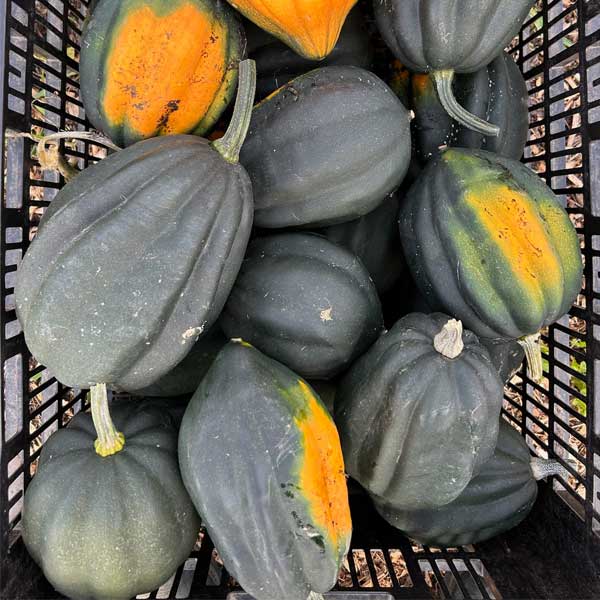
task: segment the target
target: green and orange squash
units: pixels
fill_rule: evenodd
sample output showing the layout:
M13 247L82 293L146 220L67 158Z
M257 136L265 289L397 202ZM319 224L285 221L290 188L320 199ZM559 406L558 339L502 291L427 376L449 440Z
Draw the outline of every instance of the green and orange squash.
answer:
M420 543L444 547L453 547L477 543L494 537L517 526L528 515L534 504L538 493L537 481L549 476L559 474L564 477L569 474L558 462L531 456L529 449L523 437L511 426L502 420L499 428L498 443L493 456L482 468L480 472L454 501L441 507L412 510L397 509L393 506L375 502L377 510L386 521Z
M25 492L22 529L25 545L53 587L70 598L127 600L139 594L151 592L163 584L188 557L199 534L200 520L182 482L177 460L177 428L165 411L135 401L114 405L109 413L105 386L100 386L92 391L92 412L77 414L67 427L56 432L44 444L35 476Z
M306 600L329 591L334 585L350 543L351 523L343 459L337 430L327 409L306 382L281 364L265 356L244 341L231 341L220 353L192 400L184 416L179 437L179 458L183 480L227 569L246 591L258 600Z
M530 370L534 378L541 378L541 355L534 342L539 330L557 320L569 310L581 287L582 263L578 236L568 214L552 191L531 171L519 162L480 150L452 149L430 162L410 191L401 209L400 232L406 258L415 280L427 301L462 320L467 327L479 336L494 339L521 339L526 346Z
M35 237L20 265L15 290L17 311L30 352L64 384L84 389L102 382L118 389L142 389L158 380L182 361L199 337L213 325L221 311L241 266L252 226L253 199L250 181L244 168L237 163L237 155L249 122L254 92L254 73L252 60L241 62L239 99L227 135L212 144L203 138L187 135L167 136L145 140L114 154L83 171L60 191L46 212Z
M224 2L217 0L99 0L86 24L82 35L80 67L81 94L88 121L122 147L141 140L161 135L186 133L203 134L216 122L233 97L237 78L238 64L243 52L243 31L234 13Z
M401 63L414 72L431 73L440 101L450 116L467 127L486 135L498 135L498 127L470 113L457 102L452 89L452 83L455 73L473 73L483 68L502 52L519 30L535 0L482 0L458 2L454 0L379 0L374 3L377 24L384 40Z
M300 55L311 60L321 60L330 54L335 46L345 19L357 0L226 0L252 22L282 41Z
M457 498L472 478L491 457L497 442L498 423L503 397L503 386L486 350L473 333L462 329L462 323L440 313L426 314L412 313L402 318L369 349L349 370L338 387L335 398L335 421L339 431L347 472L380 502L408 510L446 505Z
M326 66L355 66L367 69L371 69L374 52L373 44L360 7L356 6L349 14L342 28L338 41L329 55L321 61L311 60L299 55L285 44L247 20L244 24L248 48L248 57L255 60L257 68L257 100L262 99L293 79L314 69Z

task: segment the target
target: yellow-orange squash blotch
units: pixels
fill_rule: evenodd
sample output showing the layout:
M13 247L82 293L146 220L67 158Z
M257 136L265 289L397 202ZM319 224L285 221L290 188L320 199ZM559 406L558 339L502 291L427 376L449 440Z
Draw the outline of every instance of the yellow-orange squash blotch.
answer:
M100 0L83 30L81 58L81 92L88 119L116 143L125 146L140 140L161 135L187 133L203 134L215 123L231 99L235 88L241 46L242 32L233 12L224 3L205 0L135 0L127 2L112 0Z
M228 2L253 22L288 45L300 55L313 60L324 59L334 48L347 15L357 0L228 0Z

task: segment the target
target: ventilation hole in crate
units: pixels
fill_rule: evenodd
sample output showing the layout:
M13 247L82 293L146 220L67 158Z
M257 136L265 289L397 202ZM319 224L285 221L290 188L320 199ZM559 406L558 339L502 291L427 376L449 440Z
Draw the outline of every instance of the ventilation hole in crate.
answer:
M388 553L392 566L396 580L401 587L413 587L413 583L407 567L406 562L402 553L399 549L389 549Z
M5 288L8 290L13 290L15 285L16 279L16 271L11 271L13 272L6 273L5 276Z
M9 294L5 296L5 301L4 305L5 311L12 311L16 309L15 295L13 294Z
M208 586L218 586L220 583L223 571L223 563L221 558L217 550L213 549L210 562L206 580L205 584Z
M188 558L181 569L181 574L178 586L175 595L175 599L185 599L189 597L198 561L196 558Z
M24 476L22 472L8 487L8 500L10 501L20 493L24 492Z
M448 597L443 591L441 586L435 574L431 563L427 560L419 560L418 563L426 585L429 589L429 591L433 600L443 600Z
M365 552L359 549L351 551L352 558L355 568L357 578L358 586L362 588L372 588L374 585L371 576Z
M378 587L387 588L393 587L392 579L386 563L385 555L382 550L372 549L370 553L375 572Z
M23 502L23 496L21 495L18 499L14 505L12 505L8 512L8 517L9 523L12 523L19 519L22 512Z
M23 415L22 404L23 399L22 380L22 355L18 354L4 361L3 370L4 396L4 440L7 441L22 430Z
M348 559L349 558L345 557L339 572L338 577L337 585L341 588L350 588L354 587L354 585L349 567Z
M7 470L7 475L9 478L14 475L17 471L22 470L23 463L24 459L24 453L22 449L18 454L8 461Z
M20 322L16 319L5 324L5 338L10 339L20 334L22 330Z

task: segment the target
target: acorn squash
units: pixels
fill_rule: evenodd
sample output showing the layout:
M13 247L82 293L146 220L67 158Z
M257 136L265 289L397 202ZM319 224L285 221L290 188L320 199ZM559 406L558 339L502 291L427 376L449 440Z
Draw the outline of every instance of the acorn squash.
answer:
M454 501L441 507L412 510L397 509L393 506L375 502L377 510L386 521L420 543L445 547L452 547L472 544L486 540L515 527L527 516L534 504L538 493L537 480L555 474L564 473L563 468L555 461L532 457L523 437L505 421L501 421L496 449L493 456L482 468L480 472Z
M491 361L498 371L501 381L506 382L510 380L520 368L525 358L525 353L523 347L517 341L509 340L492 340L484 338L480 338L480 342L489 352Z
M152 384L143 388L135 390L126 390L135 395L149 397L164 397L179 396L194 393L222 347L228 342L218 323L202 334L185 357L174 368Z
M359 219L317 230L321 234L339 245L348 249L359 258L367 269L376 287L379 294L387 293L400 278L406 268L398 231L398 214L399 210L398 193L394 193L384 200L378 208Z
M283 43L249 21L244 24L248 45L248 56L256 61L257 68L257 99L262 99L291 80L318 67L338 65L350 65L370 69L373 57L373 49L370 37L365 25L365 19L359 7L355 7L349 14L342 28L338 41L329 55L321 61L310 60L299 55Z
M456 499L472 478L492 455L497 442L498 424L503 395L503 387L485 349L471 332L462 330L462 324L438 312L428 315L413 313L402 318L357 361L342 380L335 397L335 419L340 435L347 472L381 502L405 509L442 506Z
M352 253L320 236L306 233L283 233L254 240L250 244L243 264L220 320L223 329L229 338L243 338L271 357L275 358L304 377L318 379L329 379L345 369L375 341L383 329L383 318L377 292L365 268Z
M25 493L22 532L26 547L52 585L60 592L72 598L127 600L139 594L152 591L164 583L189 556L199 533L200 521L182 482L177 462L177 431L166 412L135 402L119 403L109 415L105 386L99 386L92 392L92 415L80 413L74 417L67 427L54 433L44 444L36 473Z
M498 127L470 113L458 103L453 94L452 83L455 73L473 73L486 66L504 49L519 30L535 0L439 0L379 0L374 3L377 24L384 40L398 59L412 71L431 73L440 101L450 116L465 126L488 136L499 135Z
M82 101L89 121L118 145L127 146L140 140L161 135L187 133L204 134L217 120L232 98L235 90L239 60L243 58L244 36L243 31L233 12L224 2L211 0L135 0L129 3L118 0L100 0L85 25L82 35L80 69Z
M416 282L428 301L463 321L466 326L479 336L494 339L523 339L532 377L541 378L541 355L535 338L541 328L551 324L567 312L581 288L582 263L577 233L568 215L551 190L531 171L521 163L484 151L452 148L428 164L422 175L409 191L400 213L400 234L407 260Z
M412 102L415 118L411 125L417 155L423 163L437 155L443 146L483 149L517 160L521 158L526 143L529 125L528 110L528 94L525 82L518 67L507 53L502 53L489 64L475 73L456 76L452 86L457 99L469 112L498 126L501 133L496 137L485 136L461 125L450 117L439 101L431 75L417 74L411 78Z
M252 181L255 200L255 222L259 227L272 228L308 225L327 225L353 220L375 209L401 183L408 168L411 152L409 114L395 94L376 76L360 68L344 66L317 69L291 81L255 107L249 133L241 153L241 162L247 169Z
M265 356L244 342L232 341L221 351L185 413L179 436L179 457L183 480L227 569L256 600L303 600L328 591L335 583L350 542L351 524L343 460L337 431L328 411L304 380L279 363Z
M347 15L357 0L226 0L234 7L259 27L282 41L300 55L314 61L321 60L330 54L334 48Z
M86 169L62 189L47 210L40 227L19 268L15 292L17 311L30 352L64 384L84 389L101 382L123 389L140 389L158 380L184 358L200 335L214 323L224 305L241 265L252 225L252 189L246 170L234 161L247 126L253 98L253 73L251 61L243 62L240 100L227 135L213 144L197 136L168 136L145 140L115 154Z

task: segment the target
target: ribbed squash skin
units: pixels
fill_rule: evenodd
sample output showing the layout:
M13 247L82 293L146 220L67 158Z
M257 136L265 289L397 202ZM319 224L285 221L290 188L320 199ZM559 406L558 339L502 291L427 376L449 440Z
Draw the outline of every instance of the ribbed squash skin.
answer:
M246 168L252 180L256 206L255 221L258 226L268 228L308 225L326 225L353 220L375 209L402 181L407 170L411 153L409 118L408 112L390 89L376 76L360 68L346 66L317 69L293 80L255 107L249 133L241 153L240 161Z
M493 453L497 440L498 420L502 403L503 387L485 349L470 331L463 333L464 350L457 358L448 359L434 349L433 340L450 318L440 313L428 315L413 313L404 317L385 334L354 364L339 386L335 397L335 419L340 435L347 472L380 501L407 509L441 506L454 500Z
M184 416L179 439L179 455L183 479L226 567L248 593L258 600L306 600L312 590L323 594L334 585L350 541L351 525L343 461L337 432L328 411L308 385L290 370L246 344L231 342L221 352L193 398Z
M453 502L438 508L408 511L396 509L392 506L376 504L377 510L389 523L420 543L449 547L473 544L493 537L518 525L529 513L537 497L538 487L530 466L531 456L523 437L503 420L500 425L497 447L492 458L484 465L479 473Z
M334 48L347 15L357 0L227 0L230 4L258 26L281 40L300 55L312 60L320 60L326 57Z
M137 390L127 390L136 395L150 397L162 396L169 397L194 393L219 352L228 341L217 323L210 330L203 333L180 363L153 384Z
M110 457L101 458L94 449L96 434L90 414L79 413L66 428L53 434L44 445L36 474L25 493L23 520L23 538L29 552L52 585L60 592L72 598L104 600L108 598L126 600L138 594L151 591L163 584L189 555L197 538L201 523L180 477L177 459L177 432L169 417L162 411L134 402L112 406L111 415L115 424L125 435L125 448Z
M316 231L333 242L353 252L362 262L367 269L379 293L382 294L391 289L400 278L406 267L398 231L398 214L399 210L398 195L394 193L384 200L378 208L364 216L356 220L328 227Z
M419 179L410 190L401 209L400 234L407 260L416 281L428 301L462 320L465 326L482 337L513 339L536 333L566 313L581 288L582 264L578 239L570 219L551 190L523 164L484 151L449 149L437 159L430 162Z
M377 0L374 5L377 24L386 43L400 61L412 71L421 72L452 69L458 73L472 73L486 66L503 50L518 32L530 9L535 4L533 0L429 0Z
M342 29L337 43L329 55L321 61L310 60L299 55L290 48L269 34L248 21L244 24L248 43L248 56L256 61L257 71L257 98L263 98L291 80L313 69L326 66L342 65L351 65L367 69L371 67L373 56L373 49L370 36L365 26L365 20L361 10L357 7L350 12Z
M331 378L348 366L374 342L383 329L383 318L377 292L365 268L356 257L347 250L315 234L285 233L257 239L250 243L242 268L221 317L222 327L228 337L245 339L270 356L280 361L304 377L319 379Z
M252 220L252 189L246 173L240 165L227 163L204 139L194 136L171 136L142 141L86 169L62 189L47 210L40 227L18 270L15 301L29 350L64 384L85 389L98 382L136 390L152 383L176 366L186 355L200 334L211 326L220 313L239 270L248 241Z
M412 106L416 116L411 125L417 154L422 163L438 155L440 146L447 146L488 150L518 160L522 156L528 133L528 94L525 82L518 67L507 53L502 53L489 64L475 73L456 77L453 84L455 96L461 105L471 113L500 127L500 135L496 137L483 135L461 125L449 116L438 99L433 81L425 74L412 76Z
M215 123L232 98L237 80L237 66L243 52L243 31L233 12L223 0L99 0L83 31L80 69L82 98L87 117L94 126L106 134L118 145L126 146L140 140L160 135L187 133L203 134Z

